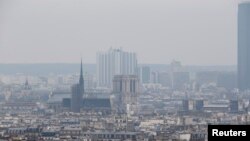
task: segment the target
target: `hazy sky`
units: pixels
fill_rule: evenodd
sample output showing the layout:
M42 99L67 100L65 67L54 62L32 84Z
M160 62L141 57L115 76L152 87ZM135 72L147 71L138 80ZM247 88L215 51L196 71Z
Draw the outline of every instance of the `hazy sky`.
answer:
M237 61L237 0L0 0L0 63L29 63L54 62L64 63L79 62L82 54L84 63L96 63L96 51L105 51L111 47L116 48L122 47L124 50L137 52L139 63L170 63L173 59L181 61L184 65L235 65Z

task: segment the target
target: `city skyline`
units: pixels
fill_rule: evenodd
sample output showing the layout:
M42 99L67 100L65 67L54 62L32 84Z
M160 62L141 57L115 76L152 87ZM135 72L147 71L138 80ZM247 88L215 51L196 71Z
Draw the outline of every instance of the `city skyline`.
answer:
M17 2L2 0L0 3L0 18L4 20L0 20L0 63L77 63L81 55L84 57L83 63L95 63L96 52L106 50L111 47L116 48L122 47L125 50L138 53L138 63L161 64L168 64L173 60L181 61L185 65L235 65L237 61L237 1L230 0L214 1L216 0L204 1L193 0L185 1L180 5L180 1L165 1L161 0L155 1L115 1L111 0L103 2L95 1L76 1L72 3L67 1L38 1L36 4L29 0ZM44 8L47 9L45 13Z
M72 141L204 141L228 139L232 137L239 140L249 140L250 112L250 0L198 0L55 0L0 0L0 140L55 141L59 140Z

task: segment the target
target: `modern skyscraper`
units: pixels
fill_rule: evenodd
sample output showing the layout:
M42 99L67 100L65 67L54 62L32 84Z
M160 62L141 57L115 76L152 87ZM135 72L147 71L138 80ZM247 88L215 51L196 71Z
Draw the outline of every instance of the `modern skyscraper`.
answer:
M150 83L150 76L151 70L149 66L143 66L139 68L139 74L138 72L140 80L140 81L142 84L149 83Z
M81 65L80 74L79 83L72 86L71 91L72 89L71 105L71 111L74 112L79 113L81 109L83 101L84 85L83 73L82 68L82 62L81 60Z
M238 86L239 90L245 90L250 89L250 2L242 2L244 3L240 3L238 9Z
M121 49L114 49L110 48L107 52L98 52L97 55L97 72L98 86L111 88L114 75L135 75L137 72L137 57L136 53L128 52L126 52Z

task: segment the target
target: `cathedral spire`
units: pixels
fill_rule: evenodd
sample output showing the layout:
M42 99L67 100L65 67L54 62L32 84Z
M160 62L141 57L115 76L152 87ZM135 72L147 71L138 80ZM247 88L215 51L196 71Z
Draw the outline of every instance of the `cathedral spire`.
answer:
M83 74L82 65L82 58L81 61L81 66L80 73L79 84L82 85L84 84Z
M27 76L24 84L24 89L27 90L31 89L30 85L29 84Z
M29 84L28 79L26 76L25 85L26 86L30 85Z

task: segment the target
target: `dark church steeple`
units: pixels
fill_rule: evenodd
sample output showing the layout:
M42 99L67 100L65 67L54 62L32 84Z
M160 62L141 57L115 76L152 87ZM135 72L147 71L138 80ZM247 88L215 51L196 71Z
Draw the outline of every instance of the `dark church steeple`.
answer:
M26 90L30 90L31 88L28 81L28 79L27 77L24 85L24 89Z
M82 58L81 61L81 65L80 74L79 83L80 85L84 85L83 73L82 66Z
M29 83L27 78L26 77L25 86L25 87L29 86Z
M84 87L83 71L82 64L82 58L81 61L80 74L79 83L74 85L73 85L71 89L72 93L71 98L71 111L76 113L80 113L81 111L83 101Z

